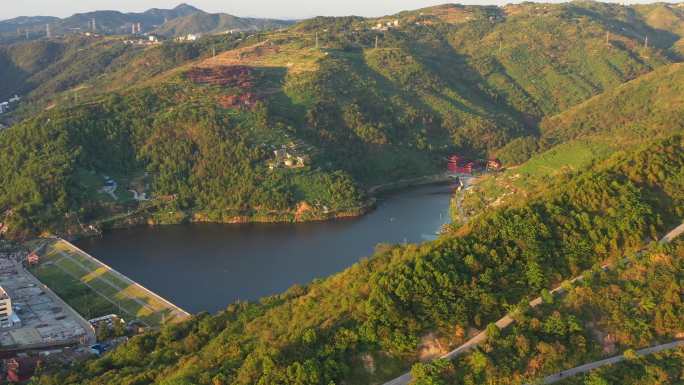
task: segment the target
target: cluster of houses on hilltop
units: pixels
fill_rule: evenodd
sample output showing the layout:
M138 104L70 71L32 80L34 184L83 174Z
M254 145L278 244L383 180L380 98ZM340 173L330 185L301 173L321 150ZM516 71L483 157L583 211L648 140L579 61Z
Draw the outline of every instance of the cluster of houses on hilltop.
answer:
M17 104L21 99L22 98L17 95L15 95L15 96L4 102L0 102L0 114L6 113L7 112Z
M274 158L270 161L268 165L271 170L278 168L301 168L310 164L310 156L301 150L301 146L294 142L292 142L287 145L283 145L280 149L273 150Z
M125 44L136 45L155 45L160 43L160 38L155 35L149 35L144 38L132 39L123 40Z
M300 168L304 167L308 164L310 160L308 156L292 152L285 148L281 149L274 150L274 158L269 164L269 168L272 170L279 167L292 168Z
M176 37L175 40L175 41L180 42L188 42L195 41L202 37L202 35L200 34L193 34L192 33L185 35Z
M380 22L376 24L376 25L372 27L372 30L375 30L386 31L393 28L397 28L401 25L400 24L399 20L392 20L394 21Z

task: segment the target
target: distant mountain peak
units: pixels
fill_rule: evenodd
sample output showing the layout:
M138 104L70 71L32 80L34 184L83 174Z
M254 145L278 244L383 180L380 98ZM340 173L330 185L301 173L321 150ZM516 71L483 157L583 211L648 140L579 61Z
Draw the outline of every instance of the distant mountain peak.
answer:
M182 3L178 5L172 9L176 11L189 12L203 12L203 11L193 6L186 3Z

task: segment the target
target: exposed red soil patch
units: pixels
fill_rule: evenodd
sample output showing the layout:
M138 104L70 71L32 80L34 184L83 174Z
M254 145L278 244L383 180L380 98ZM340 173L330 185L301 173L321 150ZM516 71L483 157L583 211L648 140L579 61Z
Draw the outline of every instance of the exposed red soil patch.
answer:
M197 84L207 84L239 89L236 94L223 95L218 98L218 103L224 108L240 108L251 109L255 106L257 102L263 99L263 95L258 94L254 91L255 81L251 67L239 65L234 65L230 66L198 67L192 69L185 74L186 78Z
M220 66L208 68L206 67L197 67L190 70L185 74L186 78L195 83L200 84L207 84L223 86L238 87L242 89L251 89L254 85L254 79L250 67L237 65L235 66Z
M249 92L239 95L226 95L219 97L218 101L221 106L225 108L253 108L260 99L261 101L261 97L251 92Z

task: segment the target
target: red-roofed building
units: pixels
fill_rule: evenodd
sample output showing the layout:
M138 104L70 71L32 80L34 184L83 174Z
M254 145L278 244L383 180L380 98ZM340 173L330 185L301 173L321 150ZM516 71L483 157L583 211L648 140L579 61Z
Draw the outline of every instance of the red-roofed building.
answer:
M27 264L30 266L37 265L40 261L40 257L34 252L27 256Z
M449 172L453 173L466 174L472 174L474 170L475 166L474 162L456 155L451 155L448 159L448 163L447 167Z

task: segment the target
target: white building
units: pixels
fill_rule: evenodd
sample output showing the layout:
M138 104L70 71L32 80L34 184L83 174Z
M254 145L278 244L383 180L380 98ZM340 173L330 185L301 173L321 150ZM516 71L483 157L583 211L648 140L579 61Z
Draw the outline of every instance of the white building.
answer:
M0 285L0 328L8 328L20 323L18 316L14 313L11 299L8 293Z
M9 101L10 103L19 102L21 99L22 98L17 95L15 95L15 96L9 99Z
M7 102L0 102L0 114L2 114L6 112L9 108L9 103Z
M184 36L175 37L177 38L175 40L180 42L185 41L194 41L198 40L201 36L201 34L188 34Z

